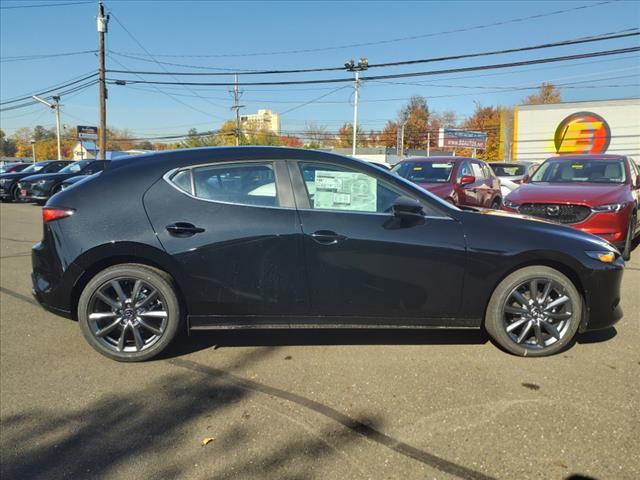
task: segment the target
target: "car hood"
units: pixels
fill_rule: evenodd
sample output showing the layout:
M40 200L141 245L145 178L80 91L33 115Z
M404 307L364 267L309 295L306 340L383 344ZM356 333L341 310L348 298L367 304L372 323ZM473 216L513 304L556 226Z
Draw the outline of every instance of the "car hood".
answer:
M516 228L519 230L530 230L533 239L537 234L542 232L563 238L567 241L575 241L593 247L594 249L615 250L607 241L599 237L572 227L543 219L500 210L486 209L478 209L475 214L490 217L495 223L493 228L499 228L503 235L511 228ZM466 215L471 212L465 212Z
M24 177L23 180L25 182L34 182L42 180L63 180L77 175L78 174L60 173L55 173L35 174Z
M453 189L452 185L449 183L417 183L420 187L430 192L439 197L444 199L450 196Z
M605 184L606 185L592 184L581 184L577 185L565 183L561 184L555 183L541 183L525 183L508 195L508 200L517 204L529 203L548 203L571 204L582 204L590 206L595 206L618 202L625 198L628 188L625 184L617 185Z
M17 172L14 172L10 173L6 173L0 174L0 179L19 179L29 175L29 173Z

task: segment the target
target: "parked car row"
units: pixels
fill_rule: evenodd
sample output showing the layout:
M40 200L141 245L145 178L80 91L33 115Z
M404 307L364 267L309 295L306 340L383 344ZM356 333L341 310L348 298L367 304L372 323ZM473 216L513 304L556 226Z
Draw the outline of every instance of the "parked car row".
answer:
M18 172L5 173L0 175L0 199L14 201L30 201L43 203L55 194L65 188L65 183L79 176L78 180L103 170L109 162L101 160L61 161L52 160L34 163Z

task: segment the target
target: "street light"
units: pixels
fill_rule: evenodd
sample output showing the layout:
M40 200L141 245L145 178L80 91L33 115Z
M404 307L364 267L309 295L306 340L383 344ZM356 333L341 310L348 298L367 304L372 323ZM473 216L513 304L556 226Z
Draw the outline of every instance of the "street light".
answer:
M61 144L60 121L60 106L59 102L60 100L60 96L52 96L53 104L37 96L33 95L32 98L37 101L55 110L56 114L56 120L57 142L57 146L58 160L62 160L61 151Z
M355 72L354 91L354 111L353 132L352 155L354 158L356 154L357 138L357 126L358 104L359 80L359 72L368 69L368 60L362 56L357 65L352 58L344 64L347 71Z
M35 139L31 139L30 143L32 148L32 163L34 163L35 165L36 159L36 155L35 146L36 142Z

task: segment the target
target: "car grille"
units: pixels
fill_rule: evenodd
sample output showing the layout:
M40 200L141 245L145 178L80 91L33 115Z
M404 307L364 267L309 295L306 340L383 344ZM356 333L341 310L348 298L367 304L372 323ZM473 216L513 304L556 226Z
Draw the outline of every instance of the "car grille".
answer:
M582 205L547 204L524 204L517 210L522 214L554 221L561 223L568 224L578 223L583 221L589 216L591 212L590 208Z

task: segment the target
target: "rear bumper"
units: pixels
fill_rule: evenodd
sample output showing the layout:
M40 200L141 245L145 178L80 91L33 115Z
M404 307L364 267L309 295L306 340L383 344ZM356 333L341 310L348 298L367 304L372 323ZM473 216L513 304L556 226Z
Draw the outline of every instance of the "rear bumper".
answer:
M32 294L41 306L51 312L64 317L73 318L74 313L71 307L71 293L77 280L82 274L82 270L73 263L64 270L55 256L47 250L41 241L32 247Z

